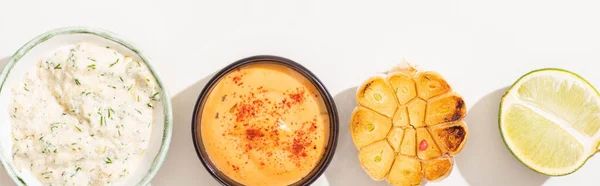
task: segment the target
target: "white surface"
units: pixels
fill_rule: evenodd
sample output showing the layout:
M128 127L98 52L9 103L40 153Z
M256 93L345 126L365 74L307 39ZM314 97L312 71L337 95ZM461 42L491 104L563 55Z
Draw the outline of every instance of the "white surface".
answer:
M325 83L337 102L342 119L338 149L334 160L320 182L335 185L375 185L360 168L347 126L349 114L354 106L353 100L354 88L373 73L382 71L394 64L403 56L427 69L442 73L455 89L465 97L469 111L467 119L471 135L463 152L456 157L455 169L450 177L440 182L426 185L479 185L483 186L526 185L598 185L597 174L600 170L600 157L592 157L583 168L570 176L550 178L534 173L517 162L506 149L498 134L497 121L498 101L504 90L523 74L531 70L544 67L560 67L576 72L600 88L600 74L598 70L600 59L600 26L598 22L600 1L532 1L509 0L501 1L457 0L423 1L370 1L364 4L346 0L334 1L305 0L301 1L188 1L172 0L159 2L151 1L40 1L35 2L23 1L0 1L0 59L9 56L28 40L43 32L57 27L77 25L93 26L111 30L133 41L154 59L172 96L175 124L171 146L167 161L153 182L153 186L188 185L217 185L198 161L191 141L190 126L193 105L200 91L210 75L233 61L256 54L270 54L283 56L299 62L309 68ZM13 185L0 169L0 185Z

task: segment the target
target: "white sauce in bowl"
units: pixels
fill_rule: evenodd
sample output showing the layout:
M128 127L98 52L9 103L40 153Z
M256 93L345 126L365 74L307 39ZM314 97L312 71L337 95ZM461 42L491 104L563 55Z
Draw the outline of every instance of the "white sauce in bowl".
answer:
M62 47L41 61L25 75L23 82L11 88L13 93L8 110L11 117L13 143L13 163L18 170L31 172L43 185L111 185L121 180L137 167L137 161L148 147L154 119L154 107L159 104L160 92L155 79L144 63L135 61L110 48L86 43Z

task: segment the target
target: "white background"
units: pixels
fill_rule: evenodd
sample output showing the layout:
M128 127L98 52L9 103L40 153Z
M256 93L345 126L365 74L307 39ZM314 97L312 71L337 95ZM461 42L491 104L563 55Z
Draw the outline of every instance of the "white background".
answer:
M358 164L357 154L348 132L348 117L355 104L353 99L355 88L370 75L383 71L400 61L402 56L426 69L440 72L465 99L469 110L467 120L471 133L466 148L457 156L453 173L444 181L427 185L527 186L550 185L599 185L600 158L592 158L580 171L568 176L551 178L537 174L521 165L507 150L501 140L497 127L497 115L499 98L516 79L528 71L545 67L560 67L576 72L600 88L599 64L600 60L600 5L598 1L505 0L501 1L462 0L422 1L316 1L225 1L172 0L158 2L149 0L129 1L72 1L56 0L50 1L0 0L0 60L4 66L8 57L27 41L41 33L58 27L71 26L91 26L111 30L133 41L152 58L172 96L174 119L173 138L167 160L152 184L159 186L202 185L217 185L198 160L192 145L190 127L193 106L199 93L210 76L226 65L239 59L259 54L279 55L299 62L314 72L325 84L335 99L342 119L338 147L335 158L317 184L344 185L387 185L383 182L372 182ZM0 168L0 186L14 185L4 171Z

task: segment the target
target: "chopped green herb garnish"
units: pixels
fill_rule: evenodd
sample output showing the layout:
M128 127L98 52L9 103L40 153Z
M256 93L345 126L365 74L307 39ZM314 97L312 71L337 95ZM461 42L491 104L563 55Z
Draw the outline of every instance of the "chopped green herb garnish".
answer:
M112 164L112 160L108 157L107 156L105 160L104 160L106 164Z
M117 59L114 63L110 64L109 68L110 67L112 67L119 62L120 59Z
M24 86L24 90L29 91L28 87L27 89L27 84L25 82Z
M123 78L121 77L119 77L121 82L124 82Z
M114 89L116 89L116 86L110 85L107 86L110 87Z
M96 135L94 134L90 134L91 137L94 137Z
M140 62L137 62L136 60L136 62L138 65L138 66L142 67L141 66Z
M111 118L113 118L111 116L111 112L115 113L113 112L116 112L111 108L109 108L108 111L108 117Z
M77 172L82 169L79 167L77 167L75 171L76 172Z
M94 70L95 68L96 70L96 64L90 64L92 65L88 65L87 67Z
M56 128L57 129L59 127L54 125L50 127L51 131L54 132Z
M79 127L75 126L75 127L79 132L83 132L82 131Z
M17 178L22 184L27 185L24 180L20 177L17 176ZM31 168L33 166L31 163Z
M158 97L159 92L157 92L150 97L151 99L156 101L157 99L157 95Z
M121 133L119 129L118 132L119 136L121 136Z
M90 57L86 58L94 62L96 62L96 60L92 58L88 58Z
M59 64L54 67L54 69L62 69L60 62Z
M142 112L140 110L136 109L135 110L140 114L142 114Z
M140 96L138 94L137 99L137 101L140 102Z
M132 86L131 84L127 90L130 91L133 86L133 83Z
M57 153L57 149L56 149L52 152Z
M149 82L150 82L150 79L146 78L146 81Z
M77 85L81 85L80 81L78 79L74 79L76 84Z
M152 108L152 105L149 103L147 103L147 106L151 108Z
M42 141L43 140L43 136L39 138L39 141Z
M101 116L100 121L100 125L103 125L104 121L104 116Z
M109 47L110 46L106 46L107 50Z

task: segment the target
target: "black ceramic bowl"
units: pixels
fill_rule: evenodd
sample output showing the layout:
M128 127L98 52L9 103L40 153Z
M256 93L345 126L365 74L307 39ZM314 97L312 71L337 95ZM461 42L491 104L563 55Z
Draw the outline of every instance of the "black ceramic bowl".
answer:
M207 84L199 96L195 106L192 122L192 134L196 152L204 166L217 181L224 185L242 185L227 176L216 167L211 160L205 149L201 134L201 121L204 104L210 93L214 87L222 77L226 76L228 73L247 65L258 63L270 63L283 65L300 73L312 83L320 93L321 98L323 98L328 111L330 124L327 146L320 160L310 173L300 180L292 185L309 185L319 178L326 169L333 157L336 148L339 129L339 120L336 107L333 99L321 81L316 76L303 66L291 60L285 58L274 56L263 56L255 56L239 60L227 66L217 73Z

